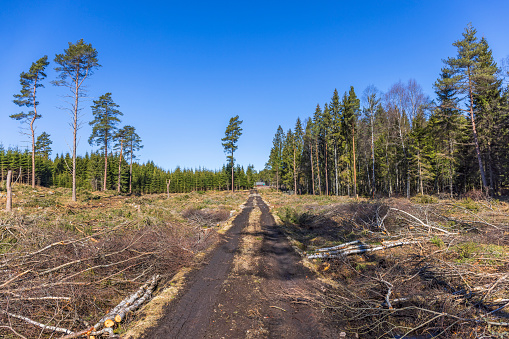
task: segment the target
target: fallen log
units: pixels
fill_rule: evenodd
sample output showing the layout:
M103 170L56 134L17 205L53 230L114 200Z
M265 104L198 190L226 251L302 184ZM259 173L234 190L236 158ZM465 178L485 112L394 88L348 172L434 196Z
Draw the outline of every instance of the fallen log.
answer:
M134 310L147 300L154 289L160 277L159 275L155 275L134 293L123 300L116 306L106 315L97 322L93 327L95 331L99 330L103 327L110 328L114 326L116 319L120 319L121 320L116 322L121 322L129 311ZM117 318L117 314L119 317Z
M371 252L404 245L411 244L419 243L419 241L397 241L389 243L385 243L381 245L374 247L370 245L361 243L359 246L346 248L340 251L334 251L319 253L312 254L307 256L308 259L327 258L338 258L346 256L355 254L359 254Z

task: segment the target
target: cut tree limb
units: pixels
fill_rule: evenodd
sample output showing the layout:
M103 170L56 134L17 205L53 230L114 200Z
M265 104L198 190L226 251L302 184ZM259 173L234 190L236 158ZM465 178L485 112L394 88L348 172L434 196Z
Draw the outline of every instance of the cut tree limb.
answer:
M340 251L332 251L312 254L308 255L308 259L327 258L338 258L350 255L366 253L404 245L411 244L419 243L419 241L413 240L403 241L397 241L389 243L385 243L381 245L377 246L372 246L368 244L361 243L357 246L348 247Z
M400 212L410 217L419 222L422 226L432 229L437 230L446 234L455 234L443 229L438 227L432 226L423 222L423 221L411 214L405 211L395 208L391 207L390 210L394 210L395 211Z
M49 326L38 322L26 317L1 310L1 312L11 317L19 319L31 324L39 327L43 329L43 330L47 330L55 332L59 332L67 334L72 334L73 332L67 329L53 326Z

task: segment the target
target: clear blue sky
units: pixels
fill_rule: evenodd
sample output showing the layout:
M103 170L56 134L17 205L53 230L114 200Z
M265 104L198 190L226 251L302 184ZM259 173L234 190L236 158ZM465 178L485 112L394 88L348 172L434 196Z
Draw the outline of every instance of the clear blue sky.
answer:
M86 82L90 99L85 105L78 154L97 149L88 145L92 100L109 91L124 114L123 123L136 127L145 147L141 152L141 161L152 160L164 169L174 169L177 165L190 168L202 166L211 169L220 168L226 161L221 142L229 118L238 114L244 122L236 158L241 165L254 164L257 171L264 168L278 124L286 130L293 127L298 116L303 120L312 114L317 103L329 102L335 87L342 94L353 84L358 95L371 83L385 92L393 82L414 78L432 98L432 85L439 74L443 59L455 55L454 41L460 39L465 26L471 21L480 36L485 36L497 61L509 56L509 1L433 1L204 1L3 1L0 16L0 35L3 48L0 57L0 141L5 146L30 146L19 132L19 123L8 116L21 110L12 103L13 95L20 92L19 73L28 70L32 62L47 54L52 62L56 53L62 53L69 43L82 38L98 50L101 68ZM51 62L45 87L39 90L39 111L44 117L37 122L37 133L44 131L52 135L54 153L68 152L72 136L67 113L57 107L64 105L61 96L66 91L49 84L56 76Z

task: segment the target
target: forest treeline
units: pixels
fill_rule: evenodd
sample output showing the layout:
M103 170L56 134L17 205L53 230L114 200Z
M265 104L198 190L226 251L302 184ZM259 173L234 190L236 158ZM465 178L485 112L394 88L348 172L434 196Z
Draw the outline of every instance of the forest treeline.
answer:
M149 161L143 164L132 162L132 193L137 194L162 193L167 191L167 187L170 193L181 193L195 191L218 190L230 190L231 176L231 166L224 166L221 170L195 169L177 168L170 172L155 165L153 161ZM72 176L69 168L73 162L70 154L56 155L54 159L36 149L35 163L36 185L47 187L59 187L72 188ZM79 190L97 191L103 189L104 173L104 155L98 151L77 157L76 167L77 185ZM24 184L31 184L31 154L28 150L6 149L0 144L0 188L7 177L7 170L13 170L13 181ZM120 164L120 177L119 173L119 153L108 154L108 162L113 165L108 166L106 181L106 190L118 190L119 178L121 193L129 193L130 163L123 158ZM252 188L257 178L257 174L253 166L249 165L246 170L243 166L238 165L234 168L236 189L245 189Z
M22 122L24 132L31 140L31 151L22 151L17 148L6 149L0 144L0 182L6 181L8 170L13 172L12 181L29 184L50 187L67 187L72 189L72 200L76 201L76 188L88 190L116 190L120 193L140 193L181 192L199 191L215 189L244 189L253 187L256 174L252 165L246 169L233 163L233 149L240 133L234 137L228 147L232 154L230 163L220 170L194 169L182 169L178 167L173 171L165 171L150 161L144 164L139 164L135 162L137 152L143 148L142 141L134 126L127 125L119 127L123 114L113 99L110 91L93 101L91 108L94 119L88 123L92 126L92 132L88 140L89 145L99 147L99 151L81 156L76 153L78 127L81 125L80 101L87 95L82 83L102 66L98 63L98 51L80 38L76 43L69 42L68 48L61 54L56 54L54 60L57 79L50 82L54 85L66 87L70 92L70 106L63 108L71 113L72 120L70 124L73 134L72 153L57 155L54 160L50 158L52 142L48 133L44 132L35 136L35 122L43 116L38 110L38 90L44 87L43 81L46 77L46 68L51 64L47 55L32 63L28 71L20 74L21 91L14 95L13 103L25 110L9 117ZM233 188L232 183L234 174L236 179Z
M272 184L284 190L291 190L297 193L378 196L425 194L461 194L475 189L486 194L504 194L509 184L509 90L503 83L505 74L493 59L492 52L485 37L478 39L474 28L469 24L463 34L463 38L454 43L458 55L444 60L444 66L434 86L436 97L432 101L414 80L394 83L386 93L382 93L373 86L366 88L360 98L352 87L341 96L336 89L330 101L321 106L317 105L313 115L303 123L299 118L294 127L285 132L281 126L277 129L265 173Z

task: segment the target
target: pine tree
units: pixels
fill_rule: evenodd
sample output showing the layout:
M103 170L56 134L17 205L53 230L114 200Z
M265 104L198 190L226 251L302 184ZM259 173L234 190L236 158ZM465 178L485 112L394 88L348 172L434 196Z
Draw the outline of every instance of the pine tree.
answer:
M84 43L83 39L79 39L76 44L69 43L69 48L64 50L64 54L56 54L54 62L60 65L54 69L58 74L59 80L52 82L58 86L65 86L72 92L72 101L70 109L72 116L73 139L72 156L72 201L76 201L76 165L77 131L80 124L79 117L79 113L80 109L79 104L80 99L84 96L83 82L99 67L97 56L97 51L89 44Z
M107 190L108 156L108 146L115 136L118 130L117 125L120 121L118 117L124 114L117 109L119 106L115 104L111 97L111 93L109 92L101 96L96 100L92 101L95 105L91 106L94 120L89 123L93 128L92 133L88 140L90 145L97 144L95 145L100 146L103 151L104 159L104 167L103 190Z
M47 160L52 151L51 146L52 142L50 138L50 135L45 132L42 132L37 138L35 145L35 150L36 154L43 157Z
M36 96L37 88L44 87L41 81L46 78L45 69L48 66L49 62L47 61L48 57L44 56L32 64L28 73L22 72L20 76L20 83L22 87L20 95L15 93L13 102L20 107L30 107L34 110L27 113L23 112L9 116L15 120L19 120L28 124L29 125L32 145L32 187L35 188L35 132L35 125L34 127L35 120L41 118L41 116L37 111L37 107L39 103Z
M226 154L232 154L226 157L230 160L231 168L231 188L233 194L234 188L234 151L236 151L238 147L237 144L238 140L242 133L242 129L240 126L243 121L239 120L239 116L237 115L231 118L225 132L225 137L221 139L222 141L222 145Z

